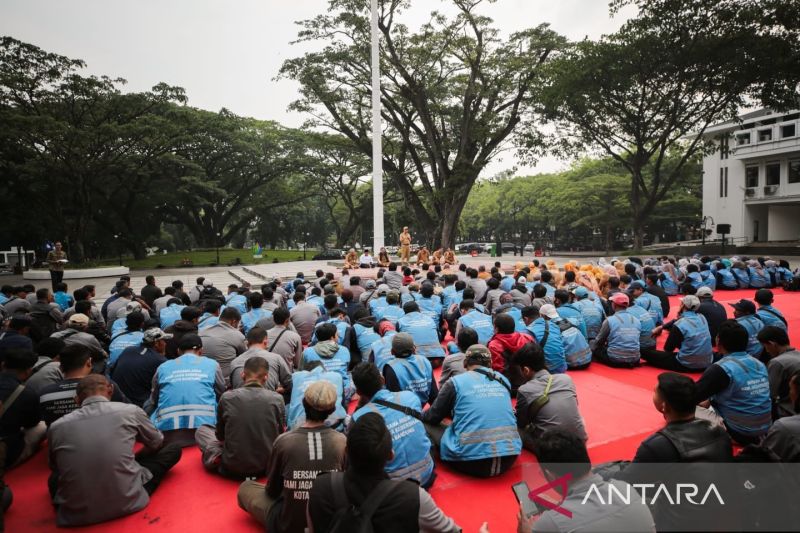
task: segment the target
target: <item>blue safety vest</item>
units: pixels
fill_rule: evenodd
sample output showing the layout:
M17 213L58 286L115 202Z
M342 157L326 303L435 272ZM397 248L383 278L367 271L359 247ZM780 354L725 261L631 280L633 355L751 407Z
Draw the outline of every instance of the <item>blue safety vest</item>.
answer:
M262 308L257 308L243 314L241 320L241 322L244 334L247 335L252 328L262 319L271 317L273 313L272 311Z
M321 296L313 295L306 299L307 303L317 306L320 310L320 314L326 314L326 310L324 306L324 300Z
M335 411L326 419L326 424L330 427L336 427L346 418L347 414L343 404L343 383L341 375L337 372L325 371L323 367L318 367L310 371L297 371L292 374L292 391L287 413L287 421L289 429L295 429L305 423L305 410L302 402L305 391L312 383L323 380L333 384L336 389L337 398Z
M357 345L363 361L366 361L371 350L373 343L380 340L381 338L379 334L375 332L374 328L365 326L357 323L353 326L355 334Z
M111 335L112 337L126 330L127 326L126 318L116 318L111 324Z
M703 284L703 280L699 272L692 272L687 274L687 278L691 285L696 289L700 288Z
M150 417L154 424L159 430L195 429L205 424L216 425L216 409L217 401L215 389L215 379L219 366L217 362L209 358L190 353L186 353L178 358L164 362L156 369L156 378L159 387L158 396L158 404Z
M382 296L377 298L373 298L369 303L370 311L373 316L377 316L378 311L390 305L386 300L386 296Z
M444 350L439 340L437 327L431 318L419 312L412 312L403 316L398 322L398 331L408 333L413 337L416 346L418 354L428 358L443 358L445 354Z
M396 327L398 322L405 314L402 308L396 305L386 305L388 306L379 309L373 313L377 321L385 319L393 323Z
M667 295L677 295L679 291L679 287L676 279L674 279L668 271L663 271L659 277L659 281L658 282Z
M61 291L57 291L53 293L53 298L56 304L58 304L62 312L66 311L68 309L74 305L74 298L65 292Z
M652 336L652 332L656 325L650 313L642 307L637 305L633 305L627 309L628 313L636 317L640 322L640 339L639 341L640 349L645 348L651 348L656 346L656 341Z
M502 310L498 309L495 315L504 313L507 314L513 318L515 322L515 332L519 333L523 333L527 332L527 327L522 318L521 308L515 305L511 305L507 307L501 305Z
M578 328L574 324L568 320L563 318L559 318L552 321L558 325L561 333L562 343L564 347L565 357L568 368L574 368L583 366L591 362L592 353L589 344Z
M473 310L461 316L459 320L462 328L467 327L474 329L478 335L478 343L486 346L494 334L494 326L491 317L476 310Z
M681 332L683 336L683 340L676 357L679 363L688 368L695 369L705 369L713 363L713 350L707 321L704 316L688 310L684 310L681 316L674 324Z
M432 319L437 325L440 324L442 316L442 306L438 297L434 295L433 297L429 298L420 297L417 302L421 312Z
M232 307L239 310L240 314L245 314L247 311L247 299L245 296L238 293L233 293L227 296L226 303L226 307Z
M749 267L750 281L750 288L763 288L769 286L769 278L765 275L759 274L757 270L753 267Z
M442 302L442 306L445 311L449 310L450 306L453 304L457 294L458 294L456 290L454 285L447 285L443 290L440 296Z
M464 461L518 455L521 450L521 442L511 401L508 380L500 373L484 367L481 371L491 373L495 379L490 379L484 374L474 371L469 371L450 378L456 393L456 397L451 425L446 428L441 441L440 456L445 461Z
M702 286L708 287L712 290L716 290L716 278L710 270L701 270L700 275L702 279Z
M596 337L602 325L603 317L602 313L588 297L583 299L575 301L573 304L578 308L584 321L586 326L587 338L590 340Z
M549 372L554 373L562 373L566 371L567 367L565 351L561 335L561 331L559 327L540 317L527 326L527 332L531 334L544 351L546 366ZM542 347L542 342L545 336L547 337L544 345Z
M728 387L710 398L711 404L723 419L727 427L745 435L757 436L767 433L771 423L771 402L768 375L766 368L761 362L744 352L735 352L727 355L715 363L723 369L730 379L730 383Z
M729 269L724 268L722 269L718 269L716 272L719 276L722 287L726 289L737 289L738 285L737 281L735 277Z
M185 305L173 304L161 310L159 316L161 328L162 330L172 325L180 319L182 309L186 307Z
M650 315L655 325L659 325L663 323L663 309L659 298L647 292L643 292L635 301L634 304L646 310Z
M641 324L638 318L634 317L627 309L618 311L607 319L610 330L608 338L607 354L611 360L623 363L637 363L640 358L640 348Z
M120 333L112 337L109 347L109 364L114 365L122 351L131 346L137 346L141 345L144 333L141 331Z
M341 376L343 385L345 389L350 388L350 376L348 372L348 367L351 360L351 355L348 349L344 346L340 346L337 352L329 357L321 357L313 345L304 350L303 355L303 359L304 363L319 361L326 371L336 372Z
M784 267L779 266L776 270L777 280L780 282L791 282L793 279L793 273L789 270Z
M426 358L415 354L405 357L393 357L388 363L394 372L398 381L400 388L405 391L409 391L417 395L422 405L426 404L430 395L433 371L430 363Z
M749 355L756 357L761 354L763 348L757 338L758 334L765 324L757 315L744 315L735 319L748 331L748 344L746 350Z
M201 331L215 325L219 323L219 315L213 315L210 313L204 313L198 320L198 331Z
M323 324L327 323L334 324L337 329L337 341L340 346L344 346L349 325L346 321L336 318L331 318L316 324L312 336L311 345L313 346L317 343L316 330Z
M574 304L566 304L556 308L559 316L570 321L574 326L578 328L582 335L588 340L587 328L581 312Z
M373 412L382 416L389 431L392 436L393 458L384 468L391 479L411 479L422 485L429 483L434 467L434 463L430 453L431 445L422 422L417 419L394 408L374 403L375 400L390 402L407 407L420 413L422 405L415 394L405 391L392 393L385 389L381 389L374 395L369 403L354 412L351 418L353 423L364 414Z
M384 365L386 364L394 357L391 352L392 338L396 335L396 331L390 331L392 330L386 332L382 338L374 342L371 347L372 353L372 359L375 365L382 371Z
M757 315L766 326L775 326L788 331L788 327L784 317L780 311L770 305L766 305L760 307L757 311Z
M731 268L731 271L735 278L738 284L738 288L742 289L750 287L750 274L747 268L743 269L737 268Z

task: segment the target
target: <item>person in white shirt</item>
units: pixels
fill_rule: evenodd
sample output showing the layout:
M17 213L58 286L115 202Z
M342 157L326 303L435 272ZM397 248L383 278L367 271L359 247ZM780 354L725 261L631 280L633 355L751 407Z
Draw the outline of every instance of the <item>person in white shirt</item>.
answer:
M371 268L375 266L374 259L370 254L369 250L365 249L361 256L359 258L359 268Z

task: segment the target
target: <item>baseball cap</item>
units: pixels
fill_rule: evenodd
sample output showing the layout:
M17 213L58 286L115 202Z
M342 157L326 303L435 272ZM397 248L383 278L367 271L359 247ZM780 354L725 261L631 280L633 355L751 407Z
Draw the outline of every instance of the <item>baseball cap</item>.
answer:
M336 389L332 383L324 380L320 380L310 384L304 393L304 401L313 409L324 412L333 409L337 401L337 396Z
M559 317L556 308L551 304L543 304L539 309L540 316L541 315L551 319L555 319Z
M168 340L173 338L173 334L168 334L159 328L150 328L145 331L143 337L143 341L151 343L160 340Z
M742 299L735 303L730 304L734 309L751 314L756 314L756 306L751 300Z
M76 313L71 316L68 321L68 325L88 325L90 320L88 316L84 314L80 313Z
M375 280L371 280L371 279L366 281L366 288L369 289L375 289L376 285L376 284Z
M465 353L465 360L472 364L480 364L486 366L491 365L491 352L487 347L481 344L475 344L468 348Z
M698 298L704 297L708 297L713 296L713 292L712 289L706 286L705 286L698 288L695 294Z
M609 301L615 304L626 307L630 305L630 301L629 297L625 294L620 292L621 293L616 293L610 297L609 296Z
M637 288L639 288L643 290L645 289L645 283L640 280L636 280L630 284L630 289Z
M694 311L698 309L701 303L698 297L694 295L687 295L681 299L681 302L686 309Z
M396 331L395 325L389 320L381 320L378 326L378 333L383 337L387 331Z
M415 349L415 344L412 336L407 333L397 333L392 339L392 351L394 355L412 355Z
M388 285L384 284L382 284L377 287L377 290L378 294L384 294L388 293L390 289Z
M528 283L527 282L527 280L525 276L521 276L517 279L517 283L524 284Z
M209 279L205 279L203 282L203 286L206 287L212 287L213 285L213 281Z
M583 298L588 297L589 294L587 289L585 287L579 286L572 290L572 292L575 296L579 298Z
M203 344L201 338L196 334L189 334L182 336L178 344L178 349L183 350L190 350L202 348Z
M142 307L140 303L136 301L131 301L126 305L125 309L125 313L126 315L130 314L134 312L141 311Z

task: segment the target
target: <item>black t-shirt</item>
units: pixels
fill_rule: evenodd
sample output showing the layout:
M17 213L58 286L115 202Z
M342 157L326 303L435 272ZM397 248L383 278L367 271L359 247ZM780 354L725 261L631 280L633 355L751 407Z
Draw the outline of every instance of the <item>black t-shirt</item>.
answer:
M67 414L79 408L75 400L75 395L78 384L82 378L69 378L43 388L40 392L39 401L39 408L41 415L41 419L44 420L48 427L55 421ZM128 403L128 399L122 394L117 386L115 385L111 400L117 402Z
M0 421L0 438L6 442L7 448L6 466L12 464L18 457L24 446L24 438L21 428L31 428L41 421L38 406L38 397L36 393L26 387L9 407ZM7 372L1 372L0 377L0 399L4 404L21 383L15 376Z
M411 481L404 481L397 484L379 506L373 515L372 522L375 530L385 533L402 533L419 531L420 493L419 486ZM326 533L332 524L334 515L338 511L329 474L319 475L310 492L308 512L313 524L315 532ZM380 481L387 477L363 477L355 474L349 469L345 474L344 484L348 502L359 505L371 494Z
M152 380L159 365L166 361L166 358L153 349L140 346L132 346L125 349L120 355L112 371L111 376L122 392L135 404L141 407L151 394Z

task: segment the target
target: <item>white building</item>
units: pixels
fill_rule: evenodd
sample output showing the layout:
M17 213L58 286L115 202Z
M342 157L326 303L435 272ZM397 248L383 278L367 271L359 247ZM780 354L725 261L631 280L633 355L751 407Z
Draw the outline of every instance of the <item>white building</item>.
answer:
M766 108L741 116L739 121L731 121L715 125L707 129L706 136L714 138L720 149L703 159L703 215L712 217L715 224L731 224L729 237L740 243L775 241L800 241L800 112L776 113Z

